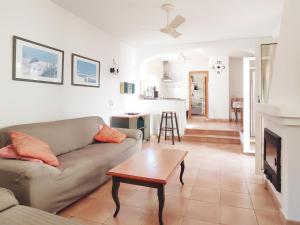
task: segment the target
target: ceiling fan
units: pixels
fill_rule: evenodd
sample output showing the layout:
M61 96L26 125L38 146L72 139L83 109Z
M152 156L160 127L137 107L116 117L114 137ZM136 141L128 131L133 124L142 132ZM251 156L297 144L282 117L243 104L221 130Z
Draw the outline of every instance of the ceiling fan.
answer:
M174 9L174 5L171 3L164 3L166 4L162 4L161 9L165 11L166 11L167 19L167 25L164 27L160 29L160 32L167 34L174 38L177 38L182 35L182 34L175 30L180 26L180 25L186 21L186 20L183 16L179 15L177 15L170 23L170 12Z

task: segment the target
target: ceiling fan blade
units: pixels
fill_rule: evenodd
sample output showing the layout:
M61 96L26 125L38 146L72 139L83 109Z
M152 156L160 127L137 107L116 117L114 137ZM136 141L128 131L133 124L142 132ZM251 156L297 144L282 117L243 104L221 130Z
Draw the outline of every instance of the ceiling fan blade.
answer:
M177 38L183 34L181 33L180 33L175 30L172 31L168 34L170 35L174 38Z
M167 27L160 29L160 32L167 34L173 37L174 38L176 38L182 35L182 34L178 32L174 29L168 26Z
M167 34L171 34L169 33L173 31L172 30L168 25L167 27L165 27L161 29L160 28L160 32Z
M178 14L168 26L172 27L174 29L176 28L186 21L187 20L183 17L179 15Z

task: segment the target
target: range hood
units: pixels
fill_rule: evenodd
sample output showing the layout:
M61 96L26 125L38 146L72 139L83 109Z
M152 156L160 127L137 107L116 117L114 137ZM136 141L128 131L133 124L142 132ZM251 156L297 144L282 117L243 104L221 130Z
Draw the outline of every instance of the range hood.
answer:
M173 82L172 78L169 76L169 62L167 61L163 61L163 76L161 80L163 82Z

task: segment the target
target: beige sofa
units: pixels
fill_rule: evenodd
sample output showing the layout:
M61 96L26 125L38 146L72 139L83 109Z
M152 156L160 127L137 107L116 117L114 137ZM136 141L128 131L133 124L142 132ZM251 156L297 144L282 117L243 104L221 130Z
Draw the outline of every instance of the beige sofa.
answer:
M65 218L50 214L46 212L36 209L30 207L24 206L19 205L12 192L4 188L0 188L0 224L3 225L81 225L76 222L69 219L65 219Z
M44 164L33 162L14 160L0 159L0 186L13 191L20 204L29 206L53 213L57 212L100 186L110 178L104 174L110 169L126 159L142 148L142 133L137 130L119 129L123 132L127 134L127 138L120 144L108 143L94 143L93 138L99 129L99 125L104 123L100 117L86 117L82 118L41 123L20 125L6 128L0 130L0 148L10 143L9 135L9 131L14 130L21 131L38 138L49 144L55 155L57 155L60 164L57 168Z

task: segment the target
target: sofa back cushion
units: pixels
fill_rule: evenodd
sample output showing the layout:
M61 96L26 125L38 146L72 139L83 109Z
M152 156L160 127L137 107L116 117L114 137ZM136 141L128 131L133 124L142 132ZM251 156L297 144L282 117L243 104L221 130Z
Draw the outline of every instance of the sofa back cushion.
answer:
M72 119L49 122L19 125L5 128L0 130L0 148L5 146L11 144L9 136L9 132L14 130L22 132L37 138L47 143L50 147L55 155L59 155L78 149L85 147L87 145L92 143L95 135L99 129L99 125L105 124L104 123L101 117L86 117L82 118Z

